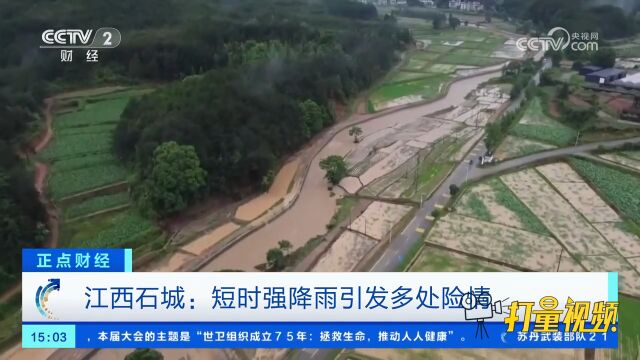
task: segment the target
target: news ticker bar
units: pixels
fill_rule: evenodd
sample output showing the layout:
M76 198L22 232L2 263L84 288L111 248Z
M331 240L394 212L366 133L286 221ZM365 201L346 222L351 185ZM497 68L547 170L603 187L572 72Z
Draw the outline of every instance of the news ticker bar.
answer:
M22 324L22 348L616 348L618 344L618 332L586 333L557 331L553 332L504 332L504 324L496 322L401 323L377 323L357 322L335 323L291 323L270 322L266 323L124 323Z

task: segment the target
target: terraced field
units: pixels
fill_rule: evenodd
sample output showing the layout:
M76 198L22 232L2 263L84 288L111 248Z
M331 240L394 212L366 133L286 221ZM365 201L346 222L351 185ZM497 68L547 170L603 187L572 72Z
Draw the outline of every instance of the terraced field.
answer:
M397 71L391 73L381 85L377 87L369 97L369 110L374 111L415 102L437 98L445 90L446 84L455 79L457 70L489 66L504 62L508 59L493 57L494 52L505 43L506 38L475 28L460 27L454 30L449 29L433 30L430 24L414 19L400 18L399 22L411 29L416 39L425 45L423 49L407 54L408 58L404 60L403 66Z
M79 92L74 96L66 96L58 99L59 112L54 115L53 127L54 139L38 156L40 161L48 164L50 170L46 189L62 215L60 245L71 247L138 247L161 243L162 233L153 222L144 218L135 210L129 207L130 201L126 183L130 173L113 155L113 133L122 112L131 98L149 92L149 89L136 89L114 88L114 91L103 93Z

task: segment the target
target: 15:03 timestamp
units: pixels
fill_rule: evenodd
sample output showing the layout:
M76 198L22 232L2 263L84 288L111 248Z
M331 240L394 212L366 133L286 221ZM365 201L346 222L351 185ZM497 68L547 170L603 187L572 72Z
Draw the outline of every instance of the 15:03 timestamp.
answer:
M67 341L67 334L64 332L53 332L49 333L45 332L31 332L32 342L45 343L63 343Z

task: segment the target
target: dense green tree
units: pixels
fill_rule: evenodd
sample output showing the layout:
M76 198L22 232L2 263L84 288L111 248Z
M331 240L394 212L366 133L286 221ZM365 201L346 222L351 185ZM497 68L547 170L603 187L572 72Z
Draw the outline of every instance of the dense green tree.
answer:
M267 268L271 270L280 270L284 268L285 264L285 256L282 249L278 248L273 248L268 251L266 256L267 262Z
M124 360L162 360L164 359L163 355L159 352L155 350L151 349L136 349L136 350L126 355Z
M360 135L362 135L363 131L362 128L356 125L353 125L349 130L349 135L354 137L354 143L358 143Z
M283 251L284 254L286 255L290 252L293 247L293 245L287 240L283 240L285 239L278 241L278 248Z
M459 19L455 17L450 13L448 19L449 27L455 30L460 24L460 20Z
M563 58L563 55L561 51L548 51L548 56L550 56L552 62L552 66L555 67L559 67L561 62Z
M311 99L308 99L301 103L300 104L302 114L302 118L304 123L304 135L307 139L321 130L325 126L331 123L330 118L327 112L319 105Z
M447 19L445 15L443 14L438 14L432 18L432 23L433 29L437 29L435 30L441 29L443 28L445 23Z
M321 160L319 165L326 172L325 177L331 184L336 185L347 175L347 168L346 163L343 157L336 155L333 155Z
M152 162L148 171L148 175L138 186L136 190L139 199L144 208L150 210L155 214L162 216L173 214L184 209L195 200L196 196L205 185L206 173L200 166L200 162L193 146L183 145L170 141L160 145L155 149Z
M557 91L557 97L560 99L566 99L569 97L570 93L570 89L568 84L566 83L562 83L564 84L560 85Z
M604 67L614 67L616 58L616 53L614 49L610 47L603 47L598 50L593 52L591 56L591 60L592 64Z
M377 10L375 6L371 4L364 4L358 1L348 0L324 0L329 12L334 15L363 20L369 20L377 18Z

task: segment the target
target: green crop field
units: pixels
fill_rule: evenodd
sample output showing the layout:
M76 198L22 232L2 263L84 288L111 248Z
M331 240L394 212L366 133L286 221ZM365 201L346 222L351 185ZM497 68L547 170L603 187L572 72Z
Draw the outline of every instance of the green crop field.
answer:
M640 314L640 302L639 300L622 296L619 299L619 311L618 309L620 330L619 347L614 353L613 359L618 359L622 360L627 359L638 359L640 356L640 321L638 321L638 314Z
M135 89L131 90L123 90L93 97L74 98L69 100L78 102L78 110L54 116L54 139L38 157L51 165L51 171L48 183L48 191L54 200L114 183L126 180L129 171L118 162L113 153L113 132L120 116L131 96L150 91L146 90Z
M91 167L87 167L69 171L52 173L48 183L48 188L50 193L55 200L78 193L104 186L117 182L125 180L128 174L127 169L116 163L100 165Z
M65 247L88 247L86 248L139 246L144 240L159 235L158 230L152 222L142 217L139 213L134 210L129 210L114 214L101 216L67 224L62 228L61 237Z
M492 267L490 263L486 263L481 261L464 256L455 254L445 250L430 247L424 248L409 270L411 272L494 272L499 271Z
M51 171L55 173L73 170L105 164L113 163L117 162L115 157L111 152L104 153L94 154L77 157L54 161L51 166Z
M565 146L575 142L577 134L575 130L563 126L553 127L541 125L521 124L516 124L510 131L511 134L517 136L543 142L557 146Z
M68 112L56 117L53 123L54 131L55 132L61 129L72 127L88 126L93 125L117 122L121 113L131 97L123 94L122 96L107 100L96 102L86 103L80 111Z
M428 63L425 61L419 60L412 57L413 58L410 58L408 62L403 68L407 70L419 70L425 67Z
M612 204L625 215L636 223L640 225L640 177L635 176L630 173L610 167L605 165L597 164L593 162L576 158L571 158L570 163L582 177L595 186L608 202Z
M539 141L557 146L565 146L575 143L577 136L576 130L566 126L544 114L541 102L539 98L534 98L527 106L519 123L512 127L510 131L512 135Z
M436 97L446 84L452 80L456 69L456 65L487 66L497 64L505 59L490 58L491 54L507 39L499 35L473 28L460 27L454 30L448 29L434 30L430 24L414 19L400 17L398 22L412 30L415 39L427 42L426 50L410 52L403 66L372 93L368 100L372 105L370 111L380 110L383 104L405 96L411 96L415 97L406 100L416 101L420 99L432 99Z
M409 80L415 80L419 79L426 78L432 75L428 73L422 72L404 71L400 71L396 73L387 81L387 84L392 83L399 82L403 82Z
M64 212L65 218L70 219L94 213L100 211L128 204L129 200L129 196L127 192L122 192L120 193L94 197L77 204L67 207Z
M496 202L510 210L517 216L525 230L547 236L551 235L548 230L544 225L522 201L498 178L495 178L488 181L487 182L495 192L496 196Z
M411 55L415 58L421 60L432 61L438 59L442 54L434 52L424 51L420 51L413 54Z
M57 133L53 141L43 152L41 157L47 160L66 159L64 158L76 157L80 155L110 151L112 146L112 131L107 132L83 134L59 135Z
M440 62L459 65L478 66L488 66L498 64L506 60L496 58L477 56L475 56L459 52L460 49L447 54L439 59Z
M450 80L450 76L443 74L434 74L425 78L414 80L384 84L377 89L370 97L371 101L377 104L387 101L406 96L419 95L424 99L430 99L436 97L443 88L443 85Z
M113 132L121 114L131 97L138 96L151 91L147 89L122 89L97 96L86 96L68 99L70 103L77 104L77 109L56 115L54 121L54 139L39 157L50 164L50 173L46 189L54 201L73 195L126 180L129 175L128 169L119 162L113 153ZM161 231L151 220L145 219L136 209L130 208L116 213L104 214L71 222L63 222L61 226L61 237L62 246L75 247L130 247L135 248L145 244L155 243L154 239L160 239ZM129 204L129 193L124 191L118 193L91 197L62 208L65 221L104 210L116 208Z

